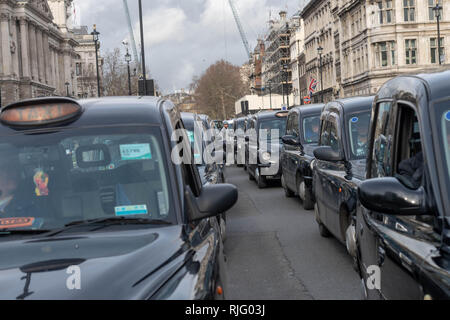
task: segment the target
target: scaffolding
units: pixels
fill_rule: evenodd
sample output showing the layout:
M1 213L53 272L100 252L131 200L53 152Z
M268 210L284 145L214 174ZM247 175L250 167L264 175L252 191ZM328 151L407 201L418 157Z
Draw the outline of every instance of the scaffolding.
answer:
M269 22L270 26L265 38L265 52L263 64L263 81L266 87L270 84L273 93L285 94L291 92L292 82L292 73L290 61L290 23L286 18L286 12L282 11L280 14L280 20L274 21L272 20Z

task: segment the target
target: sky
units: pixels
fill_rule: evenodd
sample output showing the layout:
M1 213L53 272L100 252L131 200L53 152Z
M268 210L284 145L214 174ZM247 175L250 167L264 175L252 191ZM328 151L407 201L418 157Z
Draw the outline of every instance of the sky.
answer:
M241 65L248 60L246 53L230 8L227 0L143 0L144 39L146 54L146 63L150 69L150 73L165 94L184 88L188 88L194 76L199 76L212 64L220 59L224 59L236 65ZM128 28L123 5L123 0L74 0L76 14L75 19L79 25L88 25L91 32L92 25L96 23L100 36L102 53L115 48L124 48L122 41L129 38ZM269 17L277 18L279 10L288 10L288 16L292 16L308 0L234 0L249 42L252 49L256 46L257 37L262 37L267 29ZM139 46L140 40L138 14L138 0L128 0L135 37Z

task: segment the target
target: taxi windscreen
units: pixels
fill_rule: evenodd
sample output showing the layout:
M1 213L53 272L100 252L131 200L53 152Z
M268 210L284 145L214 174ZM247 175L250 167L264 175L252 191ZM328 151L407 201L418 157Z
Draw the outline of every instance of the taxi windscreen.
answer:
M155 128L145 127L128 128L91 128L64 130L54 132L34 134L18 134L0 137L0 152L2 156L0 160L0 230L23 228L38 230L52 230L76 222L107 218L135 218L173 223L175 219L170 203L169 180L159 130Z
M285 134L286 130L287 119L286 117L282 117L280 118L275 118L271 119L263 120L259 123L258 133L259 135L259 139L264 140L273 140L275 137L271 135L278 133L278 138L281 139L281 137Z

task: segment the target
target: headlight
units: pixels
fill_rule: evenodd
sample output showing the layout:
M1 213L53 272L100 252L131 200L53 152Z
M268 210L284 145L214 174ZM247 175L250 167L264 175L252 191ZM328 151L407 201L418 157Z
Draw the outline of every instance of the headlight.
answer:
M271 159L271 154L268 152L263 152L261 155L262 160L265 162L269 162Z

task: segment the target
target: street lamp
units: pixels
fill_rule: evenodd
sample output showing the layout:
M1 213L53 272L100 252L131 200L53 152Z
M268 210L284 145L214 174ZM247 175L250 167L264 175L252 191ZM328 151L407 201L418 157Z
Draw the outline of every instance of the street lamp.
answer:
M436 19L437 19L437 34L438 52L438 58L440 66L442 64L441 57L441 52L440 33L440 20L442 7L439 5L439 1L436 1L436 5L432 10L434 11Z
M68 98L70 96L69 91L69 87L70 83L69 82L65 82L66 90L66 94Z
M286 90L287 106L288 109L289 107L289 92L288 75L288 69L290 67L286 64L285 65L284 63L283 68L285 75L285 82L287 87Z
M93 35L93 39L95 46L96 65L97 75L97 90L98 96L99 98L101 94L100 91L100 83L99 72L98 53L98 48L99 34L100 34L96 29L96 25L94 24L93 28L93 32L91 32L92 37Z
M320 84L321 88L320 93L321 101L323 104L323 86L322 69L322 57L323 49L320 45L317 49L319 56L319 60L320 78Z
M128 47L125 49L127 50L125 56L125 60L127 63L128 74L128 78L129 96L133 95L132 94L131 89L131 78L130 69L131 55L129 53Z

